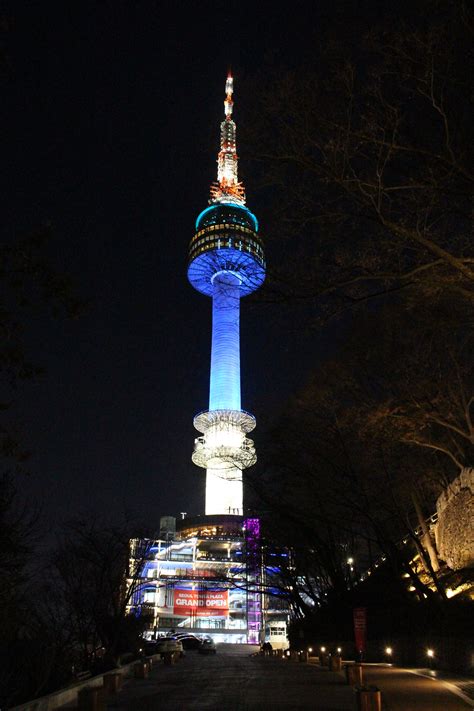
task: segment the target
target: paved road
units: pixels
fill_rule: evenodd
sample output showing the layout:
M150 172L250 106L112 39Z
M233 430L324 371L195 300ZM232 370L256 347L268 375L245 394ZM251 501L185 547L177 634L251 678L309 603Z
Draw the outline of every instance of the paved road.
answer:
M148 680L129 680L125 682L123 690L107 707L116 711L158 711L163 708L172 711L204 710L221 711L269 711L275 709L311 709L315 711L355 711L353 690L346 685L344 676L312 664L303 664L271 658L250 657L248 646L220 645L216 656L205 656L192 652L187 652L186 658L173 667L156 664ZM396 668L370 666L365 668L366 682L380 686L383 696L383 711L467 711L472 707L437 681L412 674Z
M313 709L319 711L353 711L353 693L340 674L328 672L312 666L275 659L251 658L247 647L237 649L239 645L228 645L234 649L226 649L221 644L216 655L200 655L196 652L187 652L185 659L174 666L166 667L160 664L156 664L148 680L129 680L115 702L109 703L108 708L123 711L157 711L162 708L171 711L205 710L220 711L269 711L275 709Z

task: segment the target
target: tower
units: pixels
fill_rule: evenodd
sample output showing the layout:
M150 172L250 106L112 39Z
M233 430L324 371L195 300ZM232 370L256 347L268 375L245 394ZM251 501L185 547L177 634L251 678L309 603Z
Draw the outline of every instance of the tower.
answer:
M265 261L262 241L258 233L258 221L245 205L245 194L243 186L238 180L238 157L236 151L236 125L232 118L233 106L233 78L229 75L226 82L225 117L220 126L220 151L218 155L217 181L211 185L209 206L200 213L196 221L196 231L189 245L188 280L197 291L212 298L212 335L209 408L194 417L194 427L203 435L196 438L192 458L195 464L206 469L206 515L227 514L242 515L243 503L242 471L255 463L256 455L253 441L245 436L255 428L255 417L241 408L240 362L240 299L259 288L265 279Z
M256 218L245 205L245 191L238 180L235 124L232 118L233 79L229 75L226 82L225 117L222 121L217 181L212 184L209 205L197 218L195 234L190 243L188 277L192 285L201 293L212 298L212 339L209 408L194 417L194 425L202 435L196 438L192 458L195 464L206 469L206 497L205 516L184 517L177 521L172 517L161 517L159 540L131 539L130 570L140 569L140 584L127 609L137 615L146 610L149 620L148 636L171 631L195 642L199 634L211 635L216 642L261 644L267 633L274 635L270 624L277 620L279 632L285 632L287 609L268 583L279 569L272 551L270 567L265 565L259 518L243 518L242 471L256 462L254 443L246 436L255 428L255 417L241 408L239 322L241 297L253 292L263 283L265 276L264 252ZM265 588L272 590L271 595L266 595ZM287 646L284 634L281 644Z

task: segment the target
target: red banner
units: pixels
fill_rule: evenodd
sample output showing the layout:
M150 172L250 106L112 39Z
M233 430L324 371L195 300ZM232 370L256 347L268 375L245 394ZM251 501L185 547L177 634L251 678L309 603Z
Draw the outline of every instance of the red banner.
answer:
M354 608L353 613L354 631L355 643L357 652L362 655L366 652L367 632L367 610L364 606L360 608Z
M205 590L184 590L174 589L174 614L184 616L206 617L223 616L228 616L228 590L215 591Z

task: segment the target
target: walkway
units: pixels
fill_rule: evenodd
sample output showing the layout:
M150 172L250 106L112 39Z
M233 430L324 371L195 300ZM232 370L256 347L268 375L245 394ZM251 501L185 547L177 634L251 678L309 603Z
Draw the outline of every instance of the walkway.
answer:
M377 686L382 690L383 704L383 711L465 711L474 708L474 701L469 701L468 696L457 691L456 687L451 688L442 681L435 678L414 673L414 671L383 665L369 665L364 668L364 675L366 682Z
M155 665L148 680L127 680L120 694L109 702L108 708L117 711L157 711L162 708L172 711L204 710L219 711L269 711L275 709L311 709L315 711L354 711L354 692L345 682L345 675L331 672L314 664L305 664L272 658L250 657L248 646L220 645L216 656L206 656L187 651L186 657L174 666ZM383 695L383 711L467 711L474 706L456 695L441 682L394 667L370 665L365 668L365 677L368 683L378 685Z

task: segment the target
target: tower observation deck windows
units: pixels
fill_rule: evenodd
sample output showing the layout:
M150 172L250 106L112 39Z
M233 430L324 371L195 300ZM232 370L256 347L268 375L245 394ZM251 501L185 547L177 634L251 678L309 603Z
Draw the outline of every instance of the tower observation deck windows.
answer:
M263 264L264 256L263 246L257 233L247 227L237 224L220 223L207 226L196 233L191 242L189 254L190 261L205 251L209 251L213 249L232 248L252 254Z

